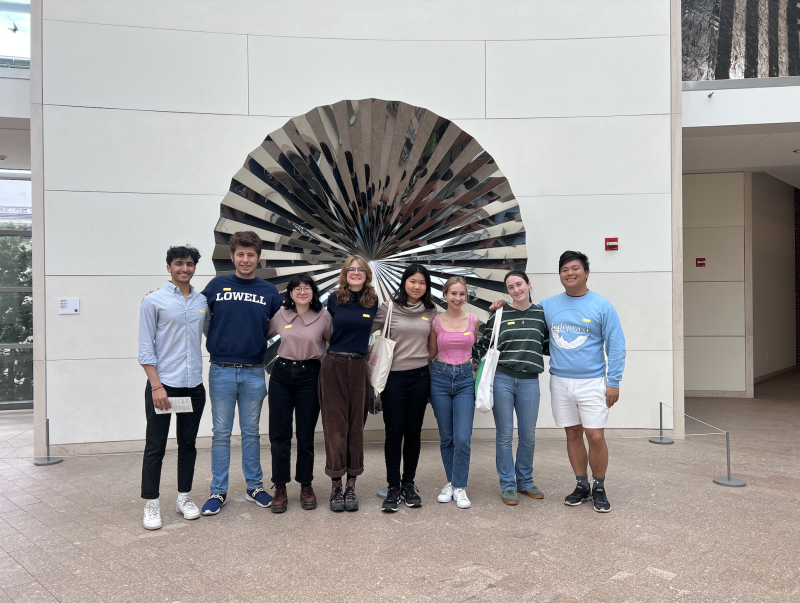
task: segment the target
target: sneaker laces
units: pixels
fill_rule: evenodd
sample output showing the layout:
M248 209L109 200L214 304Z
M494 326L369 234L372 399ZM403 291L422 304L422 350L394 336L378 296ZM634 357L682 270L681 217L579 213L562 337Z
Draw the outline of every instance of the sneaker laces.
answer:
M354 486L348 485L344 491L344 497L345 501L349 502L353 502L357 501L357 499Z
M330 501L335 502L343 502L344 498L343 495L343 491L341 485L336 485L333 489L331 494Z
M606 494L604 489L600 488L601 489L595 488L593 492L593 497L596 502L607 503L608 501Z
M441 494L446 495L450 495L457 490L452 487L451 483L447 483L443 488L442 487Z
M188 497L185 497L182 502L181 505L184 511L194 511L198 510L196 505L192 499Z
M223 495L218 493L217 493L210 495L210 496L208 500L216 499L220 501L222 503L224 503L225 499Z
M148 502L145 506L144 510L146 518L150 519L154 519L160 516L160 506L153 503Z
M466 492L464 488L455 488L453 491L453 495L457 502L462 500L466 500L467 498Z
M260 486L256 488L250 493L251 498L256 498L258 494L259 494L265 491L263 487Z

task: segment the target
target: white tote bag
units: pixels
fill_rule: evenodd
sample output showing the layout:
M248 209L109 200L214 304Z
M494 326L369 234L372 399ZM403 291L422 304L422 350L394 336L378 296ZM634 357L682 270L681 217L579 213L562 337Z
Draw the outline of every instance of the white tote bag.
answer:
M380 335L377 335L374 340L369 360L370 382L375 391L376 396L380 394L384 389L391 369L393 358L393 354L396 342L389 338L390 326L392 315L393 302L389 301L388 309L384 327Z
M486 413L491 411L493 407L493 383L499 358L499 352L497 348L500 327L502 320L502 307L496 311L492 333L490 338L489 347L479 366L476 378L476 391L475 404L478 411Z

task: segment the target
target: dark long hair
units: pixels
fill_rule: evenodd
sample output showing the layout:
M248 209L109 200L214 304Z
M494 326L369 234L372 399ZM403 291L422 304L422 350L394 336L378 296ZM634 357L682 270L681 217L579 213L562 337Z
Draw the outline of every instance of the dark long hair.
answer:
M393 301L398 304L404 307L408 306L408 295L405 289L406 281L413 275L418 273L423 275L426 283L426 289L420 300L426 309L433 309L435 306L431 298L431 280L430 275L426 268L420 264L411 264L406 269L403 274L397 291L394 297Z
M308 285L312 291L312 298L309 306L311 311L318 312L322 311L322 306L317 285L310 275L304 273L292 277L286 287L286 296L283 303L283 307L292 311L296 312L296 305L291 296L291 291L302 284Z
M504 287L508 279L513 276L518 276L522 278L527 284L530 284L529 278L525 272L521 270L511 270L505 275L504 280ZM529 300L532 304L532 297L529 289Z

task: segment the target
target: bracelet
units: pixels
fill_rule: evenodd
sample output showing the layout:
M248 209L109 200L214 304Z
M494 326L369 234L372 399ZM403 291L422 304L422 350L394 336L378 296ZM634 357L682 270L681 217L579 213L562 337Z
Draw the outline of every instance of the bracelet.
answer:
M162 384L161 386L154 388L153 389L151 385L151 392L153 392L164 387Z

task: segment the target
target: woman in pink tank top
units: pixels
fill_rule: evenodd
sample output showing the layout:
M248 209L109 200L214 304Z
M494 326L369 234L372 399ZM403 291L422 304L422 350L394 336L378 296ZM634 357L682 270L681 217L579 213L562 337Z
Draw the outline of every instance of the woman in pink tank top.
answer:
M459 508L465 509L471 506L466 491L470 463L471 441L475 405L473 377L470 360L479 322L475 315L461 310L468 300L467 283L463 277L452 277L444 284L443 293L448 305L447 311L435 317L433 323L438 351L438 358L432 362L430 400L437 420L440 437L440 446L447 482L438 498L438 502L445 503L455 500Z

